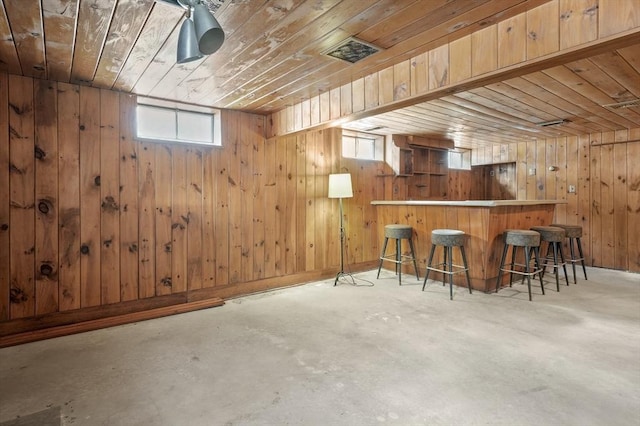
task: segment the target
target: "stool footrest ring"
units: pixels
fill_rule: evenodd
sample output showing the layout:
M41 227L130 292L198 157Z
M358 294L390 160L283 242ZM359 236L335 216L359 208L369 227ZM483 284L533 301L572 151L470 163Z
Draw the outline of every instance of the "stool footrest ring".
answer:
M454 268L457 270L451 271L437 268L435 267L444 265L444 263L440 263L427 268L428 270L447 274L454 274L468 271L470 269L463 267L465 266L461 265L452 264L452 268Z

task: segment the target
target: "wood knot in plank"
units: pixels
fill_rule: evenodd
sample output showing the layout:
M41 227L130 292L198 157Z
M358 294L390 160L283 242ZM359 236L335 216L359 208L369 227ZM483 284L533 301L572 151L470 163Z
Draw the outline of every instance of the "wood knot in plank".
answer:
M17 115L22 115L30 112L32 109L30 105L25 105L19 106L15 104L11 103L10 102L9 106L12 111Z
M599 6L596 4L584 10L583 14L591 17L595 16L598 10Z
M119 211L119 207L115 200L113 196L106 196L103 201L101 206L103 210L115 212Z
M51 201L47 199L40 199L38 202L38 211L43 214L47 214L53 210L53 205Z
M42 263L40 267L40 275L48 277L52 276L54 272L54 268L52 264L48 263Z
M26 302L28 299L28 297L24 291L20 288L12 287L10 290L10 302L13 303L17 304Z
M34 155L36 159L40 160L44 160L46 157L46 152L38 146L36 145L34 149Z

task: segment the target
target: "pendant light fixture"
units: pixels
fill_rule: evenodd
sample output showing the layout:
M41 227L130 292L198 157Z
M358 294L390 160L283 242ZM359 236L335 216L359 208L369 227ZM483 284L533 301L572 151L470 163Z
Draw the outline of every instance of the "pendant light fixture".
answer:
M223 30L218 22L202 0L164 0L164 2L175 4L187 9L188 13L181 27L178 40L177 51L177 63L181 64L199 59L206 55L214 53L221 47L225 39L225 35Z
M193 10L193 15L199 50L207 55L215 53L222 45L225 38L225 34L217 20L215 18L209 11L205 5L201 3L197 3Z
M197 38L194 23L190 17L187 17L182 24L179 35L177 49L177 63L180 64L190 62L202 58L203 56L198 47Z

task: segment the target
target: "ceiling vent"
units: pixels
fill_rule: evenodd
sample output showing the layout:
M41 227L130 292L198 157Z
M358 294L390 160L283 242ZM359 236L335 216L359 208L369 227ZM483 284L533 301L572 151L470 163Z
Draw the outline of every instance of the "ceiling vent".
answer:
M556 126L568 123L570 122L570 120L564 119L560 119L556 120L553 120L544 122L536 123L537 126L544 127L549 127Z
M350 63L355 63L371 55L384 50L381 48L353 37L351 37L324 51L323 54L328 56L346 61Z
M633 99L635 100L626 101L612 104L602 105L602 106L606 108L615 110L616 109L627 108L636 107L640 107L640 99Z

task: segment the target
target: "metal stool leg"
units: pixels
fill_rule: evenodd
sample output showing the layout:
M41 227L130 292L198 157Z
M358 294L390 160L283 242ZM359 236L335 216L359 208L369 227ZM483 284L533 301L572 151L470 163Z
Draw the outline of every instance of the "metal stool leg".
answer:
M432 265L432 261L434 254L436 246L432 243L431 247L427 265L426 275L424 281L422 291L424 291L430 272L430 269L429 269Z
M380 273L383 262L383 258L384 258L388 241L388 239L386 236L384 239L381 255L380 258L378 271L377 276L378 279L380 274Z
M501 258L500 264L498 270L498 274L496 286L496 293L497 293L499 289L501 284L503 271L504 265L508 251L508 245L504 243L503 252Z
M536 270L540 269L540 264L539 247L533 247L533 251L535 259L535 266ZM544 286L541 274L540 272L537 273L540 283L543 296L545 293Z
M562 264L563 271L565 276L566 285L569 286L569 284L567 272L566 267L566 263L563 251L562 243L555 243L558 245L560 257Z
M412 238L409 238L409 242L414 268L416 275L418 281L419 279L419 273L418 271L416 258L413 241Z
M446 271L448 262L447 255L448 254L447 247L445 246L443 246L443 253L444 261L442 265L443 267L442 269ZM444 287L446 284L446 274L443 273L442 278L442 282Z
M460 246L461 253L462 255L463 263L465 270L467 281L469 292L471 294L472 294L472 290L471 286L470 277L467 260L465 252L464 246Z
M559 277L558 256L557 247L556 243L549 242L549 244L553 246L553 251L554 267L554 271L556 280L557 290L559 293Z
M530 254L527 246L526 248L525 246L524 251L525 261L524 270L527 280L528 291L529 297L529 301L532 301L531 286L531 281L529 273L530 261Z
M401 239L399 238L397 239L396 240L396 272L398 276L399 280L399 285L401 285L401 280L402 270L401 272L402 265L401 260L402 262L401 243Z
M510 270L510 279L509 286L512 287L513 279L513 271L515 266L515 262L517 250L517 246L513 246L512 249L512 254Z
M453 261L452 246L449 246L445 249L447 249L449 256L449 276L450 296L450 300L453 300Z
M583 252L581 244L581 239L578 237L576 240L580 257L584 275L585 276L585 280L587 280L587 276L584 258Z
M575 258L574 242L574 238L570 236L569 240L569 244L572 267L573 276L574 280L574 284L577 284L576 273L575 261L576 257Z

